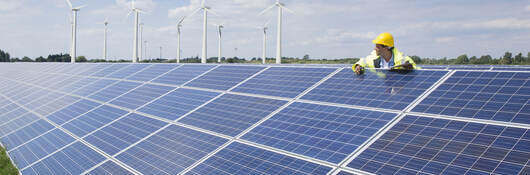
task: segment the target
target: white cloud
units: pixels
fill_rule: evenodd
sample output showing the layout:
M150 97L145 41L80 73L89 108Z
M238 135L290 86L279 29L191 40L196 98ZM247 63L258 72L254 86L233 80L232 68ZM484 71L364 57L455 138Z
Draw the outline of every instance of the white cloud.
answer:
M440 43L449 43L454 41L457 40L457 37L452 37L453 36L449 37L439 37L435 38L435 42Z
M3 11L8 11L13 10L19 7L23 2L23 0L0 0L0 12Z
M307 40L301 43L304 45L317 44L339 43L344 42L350 42L354 40L367 40L375 38L376 34L373 32L358 32L350 31L339 29L328 29L328 30L324 36L313 38L315 39Z

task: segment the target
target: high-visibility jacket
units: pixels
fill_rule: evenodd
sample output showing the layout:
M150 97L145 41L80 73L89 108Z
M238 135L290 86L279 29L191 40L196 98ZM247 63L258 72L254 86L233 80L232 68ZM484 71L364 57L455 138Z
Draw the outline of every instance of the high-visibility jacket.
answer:
M372 51L370 55L364 58L362 58L356 63L351 68L355 71L356 66L359 66L367 68L381 68L380 63L382 58L379 55L378 57L375 50L373 51ZM417 69L415 62L408 56L404 56L404 54L403 53L398 51L396 47L392 49L393 55L394 65L399 65L404 63L408 61L413 67L413 69ZM404 68L398 67L394 68L397 69L402 69Z

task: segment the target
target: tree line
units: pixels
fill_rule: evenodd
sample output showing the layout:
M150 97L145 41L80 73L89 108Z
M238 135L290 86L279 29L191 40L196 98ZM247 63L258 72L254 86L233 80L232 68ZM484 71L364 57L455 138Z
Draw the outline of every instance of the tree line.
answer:
M522 52L514 55L510 52L506 52L502 57L496 58L489 55L483 55L479 57L475 56L469 57L466 53L455 58L423 58L419 56L411 56L412 59L418 64L446 65L455 64L473 64L496 65L500 64L507 65L530 65L530 53L529 51L525 57ZM33 59L26 56L22 58L14 58L10 57L10 54L0 49L0 62L70 62L72 57L68 54L51 54L46 57L40 56ZM359 60L359 58L351 58L329 59L325 58L319 59L310 59L310 56L307 54L301 57L303 58L295 57L282 57L282 63L287 64L352 64ZM262 62L260 58L255 57L247 59L236 57L221 57L221 63L254 63L258 64ZM84 56L80 56L76 58L76 62L130 62L129 59L114 60L92 59L88 59ZM149 59L141 60L141 62L148 63L161 63L176 62L176 59L167 59L157 58L155 59ZM184 58L179 61L182 63L201 63L199 56L194 57ZM209 57L206 62L212 63L216 63L218 59L215 57ZM266 63L275 63L275 58L267 58Z

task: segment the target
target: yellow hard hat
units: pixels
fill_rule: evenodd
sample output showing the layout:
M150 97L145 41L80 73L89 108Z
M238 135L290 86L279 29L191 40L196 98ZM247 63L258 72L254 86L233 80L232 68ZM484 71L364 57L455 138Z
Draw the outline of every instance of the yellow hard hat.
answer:
M375 44L380 44L391 47L394 47L394 41L393 37L390 33L386 32L385 33L381 33L377 38L372 41Z

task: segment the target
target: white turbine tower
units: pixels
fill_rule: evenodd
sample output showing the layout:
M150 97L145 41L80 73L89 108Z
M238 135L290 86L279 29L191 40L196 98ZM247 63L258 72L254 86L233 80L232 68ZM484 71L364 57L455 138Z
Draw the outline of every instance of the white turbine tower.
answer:
M184 16L180 18L177 24L177 52L176 63L180 63L181 56L180 49L181 51L180 47L180 43L181 39L180 37L182 24L184 20L187 17L185 16Z
M218 29L218 63L222 62L221 61L222 51L222 29L224 28L224 24L214 24Z
M214 14L217 14L211 10L211 8L205 5L205 0L202 0L201 5L200 7L193 12L191 13L193 14L189 15L190 17L200 10L203 10L203 33L202 46L202 50L201 63L206 63L207 55L207 16L208 12L210 12Z
M143 53L142 55L143 49L143 29L144 23L140 23L139 26L140 24L140 29L138 30L140 30L139 34L140 32L139 47L138 53L139 59L139 60L143 60Z
M263 25L261 29L263 30L263 45L262 62L264 64L266 64L266 47L267 33L268 25L269 21L267 22Z
M69 6L72 11L73 18L72 21L72 37L70 54L71 58L71 63L75 63L76 55L77 54L76 51L77 45L76 47L77 37L77 13L83 6L75 7L75 9L70 1L71 0L66 0Z
M108 18L106 18L104 24L103 22L104 26L104 36L103 51L103 58L106 62L107 60L107 38L108 26L109 22L108 24Z
M131 2L131 10L128 14L127 16L128 16L132 13L134 13L135 17L134 26L134 34L133 47L133 51L132 62L134 63L138 62L138 57L139 59L138 52L139 54L138 48L139 50L138 37L139 19L139 13L145 13L140 9L135 7L135 1L133 0Z
M278 7L277 26L277 39L276 58L276 64L281 64L282 46L281 47L282 39L282 15L283 9L287 10L289 12L294 13L293 11L285 7L285 4L282 3L278 0L276 0L275 4L272 5L261 12L260 15L261 15L268 11L274 7L276 6Z

